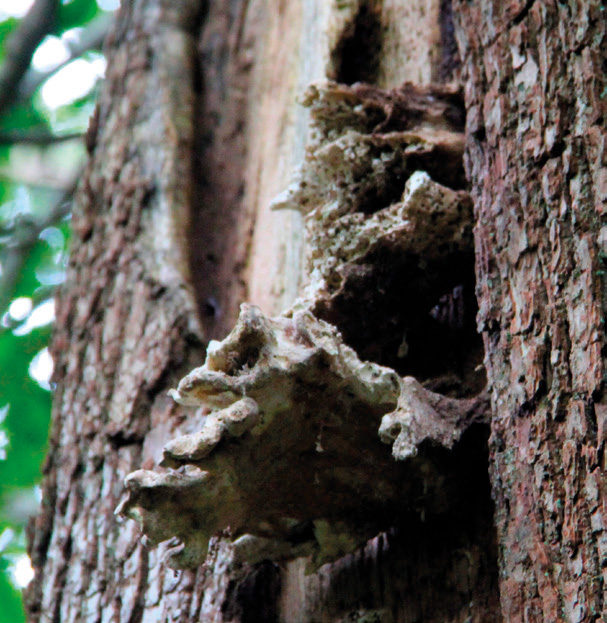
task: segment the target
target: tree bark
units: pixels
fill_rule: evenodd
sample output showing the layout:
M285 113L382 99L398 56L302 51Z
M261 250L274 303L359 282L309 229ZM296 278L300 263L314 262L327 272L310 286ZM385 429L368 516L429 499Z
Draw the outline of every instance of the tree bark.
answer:
M604 350L606 209L607 205L607 157L605 133L607 48L605 6L599 2L458 2L454 5L468 112L466 165L475 200L477 293L480 305L479 324L485 342L486 364L494 411L490 443L490 465L499 545L501 606L506 621L592 621L605 619L606 541L605 435Z
M607 195L605 140L605 20L598 3L583 2L576 9L554 2L498 5L486 0L454 4L468 113L466 165L475 202L477 291L494 415L487 450L488 427L472 428L447 460L460 504L432 518L414 510L391 520L392 527L358 551L305 576L306 560L250 565L235 562L228 538L214 538L204 567L176 574L163 563L164 548L144 548L135 523L114 517L128 472L157 465L167 440L200 430L205 412L178 407L166 394L190 369L203 363L207 341L222 338L234 326L240 302L251 301L270 316L292 304L303 283L303 218L296 212L270 212L270 201L290 183L291 169L306 157L310 114L295 101L309 83L325 79L346 83L362 81L387 90L407 80L421 85L459 77L450 2L259 0L207 3L200 0L134 0L124 2L107 45L108 73L87 141L91 157L74 205L72 251L66 284L59 299L54 347L56 393L41 511L30 528L30 553L37 574L26 595L30 622L239 622L588 621L606 617L603 592L606 563L604 523L604 417L602 348L607 236L601 219Z
M92 155L74 203L72 248L67 280L57 303L57 326L53 343L55 395L49 453L46 465L42 509L31 528L29 549L37 577L28 589L27 606L31 621L141 621L143 613L157 621L180 608L189 612L197 574L172 579L157 563L158 554L142 548L133 525L117 522L113 511L122 494L124 474L159 455L164 431L177 426L184 417L166 395L166 388L199 359L201 336L189 283L186 240L193 191L192 176L196 98L196 40L201 19L199 2L187 2L135 3L123 7L108 46L108 78L87 136L87 146Z

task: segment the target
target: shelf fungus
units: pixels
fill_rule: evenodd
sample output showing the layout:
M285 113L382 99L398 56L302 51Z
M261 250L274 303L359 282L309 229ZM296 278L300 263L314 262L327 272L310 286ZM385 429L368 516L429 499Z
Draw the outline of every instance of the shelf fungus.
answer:
M390 366L401 374L423 379L452 376L453 367L465 371L467 388L463 391L448 389L450 395L471 396L479 392L484 383L483 373L473 373L482 361L482 345L475 326L476 303L474 289L473 204L466 190L462 161L463 147L463 104L457 91L447 87L416 87L407 84L390 91L366 85L323 84L310 86L302 102L311 109L311 137L305 160L287 189L273 200L273 209L294 209L305 215L306 237L306 275L302 295L292 309L305 309L338 328L346 343L353 347L361 358ZM433 387L442 391L452 382L436 380Z
M172 469L163 474L139 469L125 479L128 494L117 511L138 521L150 544L177 537L181 543L169 552L169 564L176 568L193 567L205 561L209 537L225 529L236 539L236 555L253 561L268 557L280 560L310 554L315 567L351 552L383 528L393 513L419 504L438 512L446 500L438 488L442 481L424 447L435 445L450 449L465 429L483 415L486 404L482 399L454 400L425 390L414 378L400 378L393 370L359 359L354 351L344 344L335 328L305 312L296 312L292 318L266 318L256 307L244 304L236 327L222 343L211 342L205 364L185 377L171 395L183 405L201 405L213 408L199 433L179 437L166 444L162 466Z
M243 305L235 329L221 342L210 342L204 365L190 372L170 394L180 404L203 407L207 414L200 431L173 439L165 446L161 472L139 470L126 477L126 497L116 511L138 521L150 544L177 538L177 545L168 550L168 564L177 569L203 564L211 536L222 533L233 540L236 561L283 560L309 555L310 570L346 555L408 513L428 514L445 512L454 502L449 449L460 443L471 425L485 419L489 402L480 382L468 382L478 368L478 357L461 356L457 348L468 341L466 320L459 309L462 287L473 293L472 204L463 186L461 118L456 93L444 88L382 90L363 85L345 86L331 83L309 89L304 102L311 108L312 137L306 160L291 186L274 201L274 207L296 209L306 213L308 287L299 301L281 317L269 318L253 305ZM435 378L458 377L442 395L429 390L444 386ZM436 336L441 349L434 354L430 345ZM471 334L475 337L473 308Z

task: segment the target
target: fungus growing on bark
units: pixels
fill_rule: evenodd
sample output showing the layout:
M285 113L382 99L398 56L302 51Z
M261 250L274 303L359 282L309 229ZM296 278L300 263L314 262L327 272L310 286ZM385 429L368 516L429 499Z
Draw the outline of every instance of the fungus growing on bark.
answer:
M267 318L255 306L243 305L236 326L223 342L210 342L204 365L188 374L171 394L179 403L205 408L207 415L201 431L174 439L164 447L163 472L140 470L126 477L127 496L116 511L137 520L151 544L177 537L179 543L168 551L169 564L176 568L194 567L204 562L210 537L220 532L232 536L237 561L282 560L309 555L312 569L353 551L390 524L394 517L411 512L442 513L458 501L450 485L448 452L472 424L484 420L489 405L477 371L457 361L459 375L449 396L430 391L443 368L427 368L425 378L401 377L412 359L408 341L419 343L420 337L406 334L453 316L440 309L441 301L470 277L463 275L472 252L472 207L468 193L458 189L462 144L453 92L439 89L416 90L409 86L387 92L361 85L349 86L331 84L309 89L305 102L312 110L313 136L305 163L288 190L276 199L273 206L304 211L308 230L308 285L301 299L281 317ZM379 364L400 359L406 362L397 370ZM454 332L466 326L467 318L456 318ZM441 185L435 178L450 180L457 190ZM375 356L373 340L383 354ZM373 289L365 299L363 287Z
M431 461L417 456L419 448L427 444L451 448L470 424L484 416L485 399L454 400L428 391L410 376L403 379L390 369L360 360L352 349L345 345L335 328L305 312L295 312L292 318L266 318L255 306L244 305L236 327L223 342L210 344L205 364L185 377L171 395L182 404L211 408L201 432L180 437L167 443L161 465L172 469L164 474L143 470L130 474L126 481L128 496L118 511L138 521L150 542L159 542L176 536L182 543L171 552L171 564L178 568L202 564L210 536L228 528L233 538L251 534L266 540L255 543L246 538L239 543L257 558L271 551L275 559L313 553L316 566L342 556L359 546L385 526L385 518L411 505L411 499L437 513L447 503ZM300 542L307 529L309 538Z

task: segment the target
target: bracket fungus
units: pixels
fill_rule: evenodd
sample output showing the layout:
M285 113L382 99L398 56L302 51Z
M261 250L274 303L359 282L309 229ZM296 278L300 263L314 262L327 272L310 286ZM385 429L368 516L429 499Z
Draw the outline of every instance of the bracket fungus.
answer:
M431 460L421 460L416 454L425 443L450 448L472 422L482 418L486 405L484 399L452 399L427 391L413 377L402 378L389 368L360 360L353 350L344 344L336 328L306 312L295 312L292 318L267 318L255 306L243 305L236 327L223 342L211 342L205 364L185 377L171 394L180 404L212 407L200 432L176 438L166 445L161 465L172 469L164 474L139 469L126 478L127 497L117 511L138 521L149 542L159 542L176 536L182 543L170 552L170 564L178 569L203 564L210 536L228 528L233 537L252 535L262 538L257 543L248 538L240 540L248 559L265 556L269 550L278 559L312 553L315 566L352 552L381 529L387 514L411 505L411 500L439 510L445 499L433 486L441 481L432 475Z
M176 538L178 544L168 550L168 565L179 569L203 564L211 536L222 532L234 540L236 559L251 562L310 556L310 570L353 551L401 515L412 512L441 513L450 505L448 452L473 423L485 420L489 401L481 388L444 395L428 390L432 385L402 374L371 355L377 327L398 334L393 357L405 357L403 326L416 328L415 318L428 317L437 295L457 285L459 255L472 256L472 208L469 196L460 188L462 139L454 92L443 89L415 90L411 85L390 92L368 87L330 84L311 88L304 103L312 108L312 139L306 160L292 185L274 201L274 207L304 211L308 230L308 288L291 309L275 319L264 316L256 306L243 305L236 326L223 341L209 343L205 364L189 373L170 394L178 403L205 408L206 416L201 431L175 438L165 446L161 472L139 470L126 477L127 495L116 511L138 521L150 544ZM376 297L397 284L398 296L377 302L351 298L360 283ZM373 315L382 305L390 313L383 319Z

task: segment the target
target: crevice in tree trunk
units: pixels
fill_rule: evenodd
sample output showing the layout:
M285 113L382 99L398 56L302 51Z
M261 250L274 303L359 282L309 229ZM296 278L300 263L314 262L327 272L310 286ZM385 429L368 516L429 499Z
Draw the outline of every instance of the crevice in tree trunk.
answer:
M379 71L382 45L382 23L381 18L382 0L366 0L361 2L352 20L347 23L331 55L332 64L335 69L329 77L340 83L351 85L357 82L372 84L376 83Z
M456 79L461 67L461 61L455 37L453 15L452 0L441 0L440 5L440 30L441 56L437 78L439 82L448 82Z
M252 568L243 579L234 579L229 582L225 601L222 608L222 612L226 620L242 623L278 623L279 619L278 604L282 585L280 567L269 561L263 561Z
M497 541L493 520L493 504L490 494L487 441L489 430L485 424L470 428L450 454L433 455L437 461L445 461L441 468L449 477L448 489L459 502L445 514L424 514L419 507L402 514L392 527L368 542L366 546L337 562L324 566L317 575L303 577L296 568L290 567L284 579L281 600L281 621L289 622L289 612L299 612L302 620L323 623L369 621L383 623L448 622L500 623L502 619L499 606L497 562Z
M476 330L475 320L477 309L474 286L474 257L472 252L452 255L442 261L420 263L417 257L398 256L393 249L379 249L369 260L367 270L353 271L344 281L338 293L329 301L324 301L314 308L316 315L338 327L346 343L355 349L362 359L373 361L393 368L403 376L413 375L432 391L455 397L468 397L480 393L485 385L482 340Z
M200 319L207 339L219 338L227 333L236 319L239 304L247 298L244 273L246 269L254 215L251 208L243 203L245 186L245 167L247 155L249 91L254 40L249 36L248 4L246 0L229 3L210 3L206 21L201 33L199 45L199 90L194 157L195 187L191 228L188 233L191 270Z

